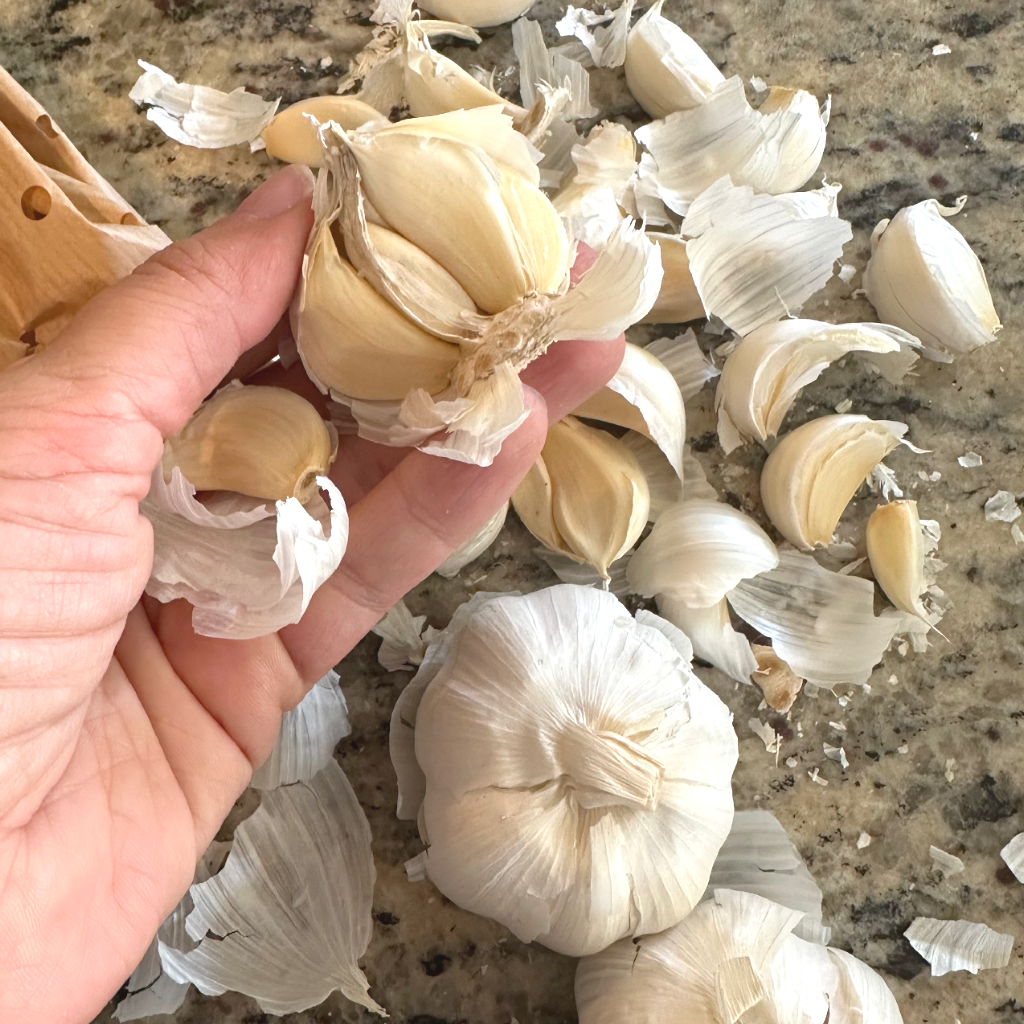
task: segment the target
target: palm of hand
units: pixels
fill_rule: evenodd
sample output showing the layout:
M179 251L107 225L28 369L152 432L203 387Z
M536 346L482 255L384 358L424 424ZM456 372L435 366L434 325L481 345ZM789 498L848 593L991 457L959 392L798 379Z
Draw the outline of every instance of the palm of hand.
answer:
M317 594L301 624L250 642L215 640L193 634L188 604L139 601L152 564L152 532L138 510L166 436L177 430L243 351L270 332L291 295L309 222L305 178L286 171L226 222L161 254L126 281L90 303L53 347L0 375L0 777L7 781L0 793L0 1020L88 1021L133 968L159 923L190 883L196 860L275 739L282 713L353 646L386 609L435 567L507 498L540 449L546 424L542 406L509 441L489 471L344 439L333 474L351 508L350 542L342 567ZM564 415L609 378L621 356L621 346L562 343L523 375L545 397L551 418Z

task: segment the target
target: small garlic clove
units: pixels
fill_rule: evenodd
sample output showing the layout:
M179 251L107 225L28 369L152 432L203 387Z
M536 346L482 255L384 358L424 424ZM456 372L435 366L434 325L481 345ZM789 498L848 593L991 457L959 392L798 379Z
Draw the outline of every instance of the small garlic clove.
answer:
M869 518L866 530L867 551L873 575L887 597L899 609L929 621L921 599L928 586L924 569L925 550L921 522L919 518L916 500L897 500L878 507Z
M771 646L751 644L751 649L757 661L757 671L752 674L752 679L762 691L769 706L782 714L790 710L803 685L803 680L793 672L789 665L778 656Z
M826 142L826 131L830 117L831 97L822 104L809 91L773 86L757 112L762 118L765 140L754 159L739 172L736 180L753 185L756 189L776 194L794 192L807 182L819 166Z
M816 320L789 319L763 325L744 337L726 361L716 390L715 407L718 413L719 436L726 454L750 439L764 441L776 435L799 390L818 377L831 362L850 352L894 353L915 340L904 333L882 325L860 324L829 324Z
M317 130L310 118L322 123L332 120L346 130L353 130L368 122L387 120L377 110L353 96L330 95L314 97L297 102L278 113L261 134L268 155L288 163L301 163L313 168L323 167L323 150Z
M703 103L724 79L719 69L695 41L673 22L662 16L663 0L659 0L638 21L628 34L624 70L626 83L631 93L647 113L655 118L662 118L675 111L685 110Z
M594 566L606 580L610 564L633 545L647 523L650 499L645 475L634 456L610 434L587 426L571 416L550 426L542 456L513 497L513 505L530 531L547 546Z
M317 493L316 477L325 475L336 454L337 437L310 403L293 392L275 387L234 385L227 386L203 404L180 431L168 440L163 459L163 476L168 482L176 466L198 491L229 491L279 502L295 496L303 504Z
M427 3L418 5L438 18L477 28L486 28L511 22L526 13L536 0L427 0Z
M994 308L982 264L960 232L945 219L962 210L966 196L950 209L932 199L901 209L893 219L880 221L871 236L872 255L862 277L867 296L882 320L902 328L916 336L926 347L952 355L966 353L993 340L1002 325Z
M648 232L648 238L657 244L661 252L664 277L657 301L641 323L681 323L705 317L705 309L691 273L686 241L678 236Z
M460 355L458 347L442 341L420 329L396 309L340 255L329 222L320 227L305 264L302 283L292 309L293 332L300 357L311 379L322 391L365 400L400 400L413 388L423 388L432 393L443 391Z
M772 524L794 545L804 550L827 546L848 503L873 468L899 444L907 429L905 424L888 421L875 421L865 416L836 414L817 418L784 435L766 461L762 471L760 486L763 505Z

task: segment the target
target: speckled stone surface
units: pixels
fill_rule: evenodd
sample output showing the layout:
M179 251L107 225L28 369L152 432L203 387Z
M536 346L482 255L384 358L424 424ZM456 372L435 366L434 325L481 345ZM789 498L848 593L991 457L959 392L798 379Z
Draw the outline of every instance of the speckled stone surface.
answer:
M926 516L942 524L943 587L955 605L942 625L948 641L905 659L892 652L845 708L827 691L802 694L788 718L766 716L784 737L778 764L744 723L758 713L759 693L735 686L713 670L698 670L734 710L742 755L734 786L738 807L768 807L786 824L822 887L835 942L884 972L908 1024L1011 1024L1024 1014L1024 888L1002 867L997 850L1024 827L1024 549L1014 545L1008 524L985 522L981 505L999 488L1024 493L1024 362L1021 357L1024 148L1024 20L1018 0L745 0L716 0L690 7L670 0L666 8L726 71L833 94L833 117L823 171L843 185L839 210L856 228L845 259L863 269L871 226L904 204L926 198L972 197L955 222L984 262L1004 329L996 343L948 366L929 364L896 388L850 361L809 386L790 419L791 427L849 397L854 412L905 421L925 456L902 449L887 460ZM4 0L0 5L0 62L40 99L92 162L148 218L180 238L225 213L272 168L264 154L189 151L164 138L126 99L141 56L185 79L228 89L242 85L286 101L333 90L352 53L368 39L370 4L328 0ZM450 906L428 883L408 884L402 864L421 848L413 825L394 820L395 786L386 747L389 710L408 675L380 670L370 638L340 666L355 729L338 751L372 824L377 871L374 937L364 961L373 992L399 1024L566 1024L574 1020L572 960L520 943L499 926ZM494 548L454 581L427 580L408 602L440 627L473 589L531 589L553 581L521 527L511 521ZM918 915L981 921L1016 938L1008 968L934 978L901 934ZM712 435L711 394L691 402L689 434L719 491L757 515L756 458L750 448L725 461ZM264 1019L253 1002L236 994L210 1000L192 992L175 1018L179 1024L255 1023ZM874 319L869 305L852 295L860 277L847 286L836 281L804 311L828 319ZM593 74L593 97L602 110L629 123L640 115L614 70ZM508 27L486 32L483 46L448 50L464 64L509 67ZM369 1015L336 996L319 1008L287 1018L293 1024L370 1020ZM930 866L930 843L962 857L967 870L946 880ZM553 43L557 6L544 0L533 10ZM846 773L821 753L823 743L843 745L851 762ZM873 499L857 499L843 522L861 523ZM969 450L982 455L983 467L963 470L955 459ZM498 77L503 89L515 90L515 73ZM933 57L932 45L943 42L953 52ZM918 471L942 473L936 482L919 480ZM855 845L862 831L873 837L865 850ZM807 776L816 767L827 787Z

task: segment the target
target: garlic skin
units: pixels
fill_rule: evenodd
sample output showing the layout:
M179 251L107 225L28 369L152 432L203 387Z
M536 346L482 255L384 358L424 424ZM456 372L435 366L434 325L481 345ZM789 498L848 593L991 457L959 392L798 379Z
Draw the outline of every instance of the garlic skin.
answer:
M701 903L685 920L662 934L619 943L600 954L582 960L576 974L576 1000L580 1024L618 1024L627 1019L693 1024L737 1024L741 1022L786 1022L790 1024L858 1024L903 1024L896 1000L880 976L849 954L800 939L791 932L805 915L749 893L717 888L712 898Z
M550 426L542 454L512 496L512 504L525 526L547 547L593 566L607 580L609 565L633 545L648 521L649 495L646 478L635 457L610 434L585 425L571 415Z
M953 208L942 207L936 200L929 200L901 209L894 218L880 221L871 236L872 254L862 278L867 296L882 320L914 334L926 347L948 355L964 354L992 341L1002 325L994 308L982 264L959 231L945 219L961 211L967 197L962 197Z
M787 319L759 327L743 338L725 362L715 396L719 436L726 454L751 439L763 442L777 434L783 420L801 389L819 376L831 362L850 352L893 353L916 341L904 332L879 324L830 324L815 320Z
M181 430L166 442L162 463L164 479L169 482L174 468L178 468L189 482L199 491L227 491L280 502L293 497L306 504L318 492L317 477L325 475L337 452L337 434L309 402L293 392L277 387L247 386L234 382L203 403Z
M288 163L300 163L313 168L323 167L323 152L316 126L310 118L322 123L332 120L346 130L353 130L368 122L387 120L377 110L355 97L349 96L328 95L315 97L300 101L279 112L263 130L261 136L268 155Z
M648 238L658 246L661 252L664 275L661 289L656 302L641 323L681 323L705 317L705 308L691 273L686 240L673 235L648 232Z
M761 496L765 511L772 523L793 545L806 551L828 545L844 510L858 488L875 466L899 445L907 429L906 424L890 421L875 421L865 416L836 414L817 418L786 434L765 462L760 481Z
M918 513L916 500L899 500L882 505L873 512L868 521L866 529L867 552L873 575L885 594L896 607L930 623L928 613L922 602L922 595L928 588L925 572L925 550L922 526Z
M419 4L423 9L441 19L458 23L476 28L484 28L504 24L512 21L524 14L532 7L535 0L427 0L427 3Z
M425 689L414 714L415 757L426 781L419 816L428 876L446 896L463 908L499 920L524 941L537 941L568 956L594 953L621 937L660 931L683 918L703 892L716 854L733 820L730 778L738 751L727 708L689 671L690 644L665 621L642 611L634 621L614 596L590 588L560 585L523 596L498 596L466 615L444 662Z
M626 83L631 93L644 110L654 118L662 118L675 111L685 110L703 103L725 79L714 63L694 40L673 22L661 15L664 0L659 0L638 21L628 34L624 67Z

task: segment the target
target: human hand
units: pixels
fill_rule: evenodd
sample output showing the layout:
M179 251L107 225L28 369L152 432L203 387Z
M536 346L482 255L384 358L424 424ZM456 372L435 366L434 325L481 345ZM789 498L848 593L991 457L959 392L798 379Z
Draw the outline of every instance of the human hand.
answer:
M347 653L390 606L436 567L506 500L541 450L548 418L560 418L601 386L621 361L622 343L561 342L523 374L531 413L488 470L343 437L333 475L350 505L350 539L342 566L316 594L303 620L275 635L244 641L211 639L192 632L190 605L140 599L152 566L152 530L138 510L167 437L176 432L243 353L272 332L293 293L311 219L309 172L291 167L279 173L220 224L164 251L88 304L50 347L0 373L0 780L0 1019L7 1024L89 1021L135 966L162 920L189 886L197 859L275 741L282 713L298 703L312 684Z

